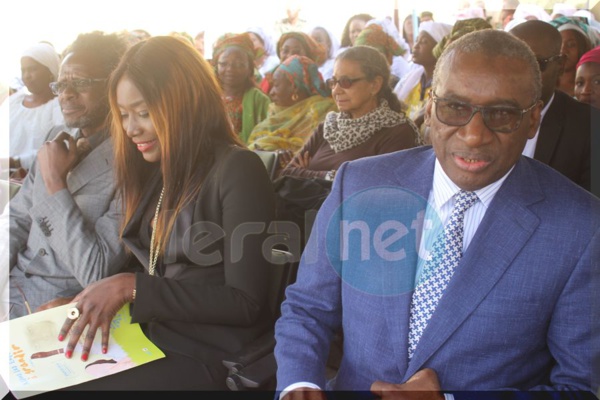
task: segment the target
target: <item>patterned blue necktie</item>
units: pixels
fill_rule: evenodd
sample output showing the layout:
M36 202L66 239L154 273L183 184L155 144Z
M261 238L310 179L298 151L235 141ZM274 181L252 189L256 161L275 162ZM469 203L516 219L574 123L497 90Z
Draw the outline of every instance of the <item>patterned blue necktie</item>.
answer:
M462 190L454 195L454 207L443 233L438 237L433 245L430 259L426 262L413 294L410 312L409 340L408 355L410 361L422 334L462 256L463 238L463 222L465 212L479 199L475 193Z

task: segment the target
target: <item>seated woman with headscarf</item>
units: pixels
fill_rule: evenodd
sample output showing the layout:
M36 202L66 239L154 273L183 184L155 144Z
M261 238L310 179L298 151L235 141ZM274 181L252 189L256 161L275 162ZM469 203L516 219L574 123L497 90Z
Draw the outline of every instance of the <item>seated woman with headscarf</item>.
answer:
M312 28L308 33L315 41L325 47L327 56L326 60L321 64L319 66L319 71L325 81L333 76L333 66L335 59L340 47L339 39L327 28L318 24Z
M304 144L307 139L329 111L337 111L337 107L331 96L331 92L326 86L318 70L317 64L307 57L296 55L289 57L278 66L269 78L272 82L271 89L269 94L272 102L269 106L268 117L254 127L248 141L250 149L271 151L280 150L288 150L292 153L297 152Z
M385 32L382 26L378 24L371 24L363 29L355 40L355 45L365 45L370 46L376 49L384 55L391 69L395 57L401 56L405 51L392 36ZM391 71L389 84L392 89L399 82L400 76Z
M431 21L424 21L419 26L419 33L413 47L412 54L412 61L413 67L402 78L394 88L394 92L400 100L405 103L408 108L407 113L412 120L421 128L423 120L423 107L427 101L437 60L433 53L434 47L447 35L451 33L452 26L444 23Z
M254 45L256 52L256 60L255 64L260 78L260 82L264 78L266 74L278 65L279 65L280 61L276 53L273 41L270 35L262 28L258 26L247 28L246 32L249 33L251 39Z
M282 34L279 39L276 47L277 55L281 62L285 61L289 56L296 55L306 56L312 60L318 65L320 65L327 59L327 55L325 47L318 43L309 35L303 32L297 31L293 31ZM270 84L268 79L263 79L260 86L264 93L270 93Z
M411 48L400 33L397 26L394 23L391 18L387 17L379 19L375 18L367 22L366 27L375 24L381 26L384 32L391 36L398 44L401 49L401 54L393 56L391 66L391 73L400 77L407 73L410 68L409 64L410 60Z
M587 52L581 57L577 65L574 91L575 97L579 102L587 103L596 108L600 108L600 45Z
M560 17L549 22L558 29L562 37L562 44L561 51L566 57L562 74L560 75L557 88L573 97L574 95L574 90L576 71L576 67L582 55L600 43L598 35L594 29L584 22L576 17Z
M220 37L215 44L211 61L215 69L222 91L222 96L235 131L243 142L247 143L250 133L256 124L266 118L268 106L270 102L269 97L258 88L255 79L255 65L256 51L248 33L241 34L226 34Z
M28 48L22 53L20 61L22 79L25 86L9 97L7 101L3 103L2 110L9 110L1 118L8 118L8 123L0 129L7 129L10 140L6 142L8 146L8 153L2 152L2 165L7 164L12 169L16 170L22 168L21 175L31 168L38 150L41 146L49 130L54 126L64 124L64 120L57 97L50 88L49 84L57 79L60 62L60 56L51 44L40 42ZM3 158L9 155L8 162Z

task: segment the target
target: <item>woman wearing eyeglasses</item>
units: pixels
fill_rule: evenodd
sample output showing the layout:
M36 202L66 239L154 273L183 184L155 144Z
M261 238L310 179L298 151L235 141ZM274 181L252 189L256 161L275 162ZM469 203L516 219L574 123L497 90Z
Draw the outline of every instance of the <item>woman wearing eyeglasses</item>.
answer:
M223 92L222 96L235 131L243 142L247 143L250 133L256 124L266 118L270 98L257 87L255 76L256 49L248 33L241 34L226 34L217 40L213 53L212 62Z
M88 361L96 330L102 332L100 344L102 349L108 351L111 321L122 305L129 304L133 323L139 323L146 336L165 353L167 357L71 388L77 390L224 390L227 371L220 360L242 348L272 327L273 319L267 303L270 266L263 249L269 224L273 218L274 203L271 182L259 157L241 145L232 128L220 96L221 91L211 68L191 43L169 36L156 36L131 46L111 76L109 87L117 182L123 205L122 240L131 253L130 268L138 267L135 273L122 273L89 285L74 299L75 319L66 319L58 337L66 343L65 356ZM91 333L81 339L85 342L82 348L75 347L86 326Z
M335 172L343 162L414 147L417 145L418 134L417 129L401 110L401 104L389 86L390 68L386 59L379 51L371 47L358 45L343 51L336 58L333 77L326 82L332 92L333 98L337 105L339 112L330 112L302 148L282 171L281 175L334 179Z

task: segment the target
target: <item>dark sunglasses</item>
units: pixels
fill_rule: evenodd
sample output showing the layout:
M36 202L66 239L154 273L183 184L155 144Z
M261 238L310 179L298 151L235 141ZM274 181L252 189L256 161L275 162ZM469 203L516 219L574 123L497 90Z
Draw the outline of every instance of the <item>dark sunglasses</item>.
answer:
M355 82L366 79L366 77L354 78L354 79L346 77L343 77L339 79L339 80L335 78L331 78L326 80L326 83L329 88L329 89L333 90L336 85L338 84L344 89L349 89Z
M480 112L482 116L484 124L491 130L498 133L503 133L507 134L516 131L520 125L524 114L530 111L537 105L537 101L533 103L530 107L523 109L507 106L496 106L482 107L451 99L437 97L437 96L432 90L431 95L432 99L436 106L435 111L436 116L439 121L446 125L453 126L463 126L468 124L474 116L476 112Z
M562 58L562 54L558 54L547 58L537 58L537 61L541 72L543 72L546 70L549 63L554 61L559 60Z

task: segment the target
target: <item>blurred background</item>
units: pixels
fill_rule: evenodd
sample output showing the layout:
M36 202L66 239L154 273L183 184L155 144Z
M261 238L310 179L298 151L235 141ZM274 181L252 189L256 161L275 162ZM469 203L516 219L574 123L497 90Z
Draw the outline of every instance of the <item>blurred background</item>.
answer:
M518 0L334 0L220 0L212 2L185 0L170 0L159 2L144 0L104 0L100 2L85 2L73 0L32 0L26 1L4 0L0 6L4 22L0 26L0 45L3 55L0 64L0 87L5 87L14 79L20 77L20 54L34 43L41 41L51 42L60 53L80 33L96 30L108 32L118 32L126 30L143 29L153 35L168 34L172 32L185 32L193 37L201 31L205 31L205 57L210 58L213 43L217 37L226 32L241 32L252 26L260 26L271 31L278 20L285 18L287 9L300 9L300 17L310 25L320 24L326 26L341 37L344 26L351 16L358 13L368 13L377 18L396 18L401 23L407 15L431 10L436 21L453 23L459 11L474 7L482 7L493 26L502 27L498 17L500 10L508 4L518 4ZM600 0L523 0L520 2L537 4L550 11L557 2L592 10L600 21Z

